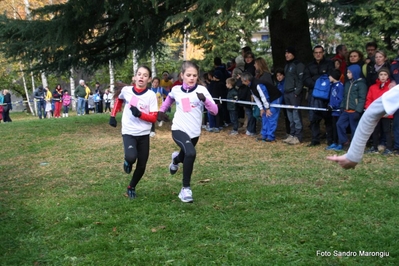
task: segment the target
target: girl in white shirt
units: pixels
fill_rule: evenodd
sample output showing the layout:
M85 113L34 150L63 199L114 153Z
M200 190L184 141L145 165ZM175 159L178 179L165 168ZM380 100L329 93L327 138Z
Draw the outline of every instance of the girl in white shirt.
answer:
M184 202L193 202L192 192L190 186L191 177L196 156L196 151L195 147L199 139L201 131L201 126L204 106L212 114L216 115L218 111L217 107L206 87L198 84L199 68L195 63L186 60L182 65L181 71L182 85L177 85L173 87L162 105L158 114L158 121L167 120L166 112L173 102L176 102L176 111L172 123L172 137L175 142L180 148L180 152L172 152L172 161L169 167L170 173L174 174L178 171L179 163L183 163L183 185L179 194L179 198Z
M124 86L118 95L115 95L115 103L111 115L109 124L114 127L118 126L115 117L117 112L121 110L123 103L125 103L122 118L122 134L125 156L125 160L123 166L124 171L128 174L131 173L133 164L137 161L134 173L127 189L127 196L131 199L136 198L136 186L144 174L149 154L149 136L152 123L156 122L158 107L155 93L147 88L147 84L151 81L151 70L146 66L140 66L134 78L135 82L134 86Z

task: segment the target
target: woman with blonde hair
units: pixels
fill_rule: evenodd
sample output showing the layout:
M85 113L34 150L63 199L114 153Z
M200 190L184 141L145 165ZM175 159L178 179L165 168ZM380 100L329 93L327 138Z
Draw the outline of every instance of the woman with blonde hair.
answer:
M256 73L255 78L261 80L261 81L265 81L271 84L273 84L271 73L264 58L260 57L259 57L255 59L255 64Z

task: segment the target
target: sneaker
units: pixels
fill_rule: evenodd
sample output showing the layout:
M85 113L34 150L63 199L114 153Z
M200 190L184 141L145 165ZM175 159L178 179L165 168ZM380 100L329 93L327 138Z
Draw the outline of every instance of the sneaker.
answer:
M229 135L238 135L238 131L232 130Z
M264 141L269 142L275 142L275 140L273 139L266 138L266 140Z
M378 154L379 152L377 148L372 147L364 152L367 154Z
M223 126L226 127L230 126L229 125L229 124L225 122Z
M218 128L213 128L212 132L215 133L220 133L220 129Z
M380 145L377 146L378 151L380 152L384 152L386 148L386 146L380 144Z
M201 128L203 129L207 129L207 126L206 125L202 125Z
M158 124L159 127L162 127L163 123L163 121L159 121Z
M329 146L324 149L326 150L334 150L337 146L338 145L334 143Z
M150 135L150 137L154 137L156 134L155 132L151 132Z
M383 153L381 154L386 156L390 155L393 155L393 152L389 149L385 149Z
M134 188L130 188L130 185L127 189L127 193L126 193L129 199L131 199L131 200L136 198L136 193Z
M399 153L399 150L395 149L394 151L393 149L393 155L397 155L398 157Z
M213 132L213 128L208 127L204 128L207 130L205 131L212 132Z
M176 158L178 156L179 152L175 151L174 153L173 151L171 158L172 156L172 161L170 165L169 166L170 173L173 175L178 171L179 167L179 165L178 164L174 164L174 158Z
M298 138L296 137L294 137L290 140L292 141L286 142L286 143L290 145L295 145L300 144L300 142Z
M293 138L293 137L294 136L290 135L285 139L284 138L283 143L287 143L291 141Z
M339 144L340 145L336 145L336 147L332 150L339 151L343 151L343 145Z
M320 144L320 142L316 141L313 141L306 146L308 147L312 147L321 145Z
M125 173L130 174L132 170L132 164L128 163L125 159L123 166L123 170L124 168Z
M248 131L246 131L246 135L250 136L254 136L255 134L256 133L251 133Z
M266 138L260 137L255 140L259 141L266 142Z
M183 187L180 192L178 196L180 198L182 202L191 203L193 202L192 192L190 188L190 187L183 188L185 187Z

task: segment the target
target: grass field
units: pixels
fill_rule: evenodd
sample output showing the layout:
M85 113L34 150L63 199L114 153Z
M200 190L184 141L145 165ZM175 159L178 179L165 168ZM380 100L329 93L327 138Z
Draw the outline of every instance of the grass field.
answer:
M108 126L108 114L41 120L20 113L11 113L12 123L0 124L1 139L0 176L0 265L399 265L399 172L398 157L385 157L381 155L366 155L362 163L354 170L345 171L324 158L335 153L326 151L323 146L308 148L305 144L290 146L281 143L283 132L278 132L276 144L258 142L244 134L229 136L226 129L219 134L203 132L197 147L197 155L192 182L194 204L183 203L176 197L181 187L181 170L173 177L169 173L170 154L178 147L172 142L169 123L157 129L157 135L151 139L150 157L145 175L137 187L138 198L130 201L124 196L130 177L122 171L123 153L119 115L117 129ZM380 255L361 252L387 252Z

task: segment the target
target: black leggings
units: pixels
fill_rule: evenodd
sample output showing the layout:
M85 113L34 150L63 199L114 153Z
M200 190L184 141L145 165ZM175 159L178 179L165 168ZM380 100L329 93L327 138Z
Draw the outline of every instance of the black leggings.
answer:
M130 187L134 189L144 174L149 155L149 135L139 136L126 135L122 135L123 139L124 151L125 155L125 159L128 163L133 164L137 161L136 167L133 174L132 178L130 182Z
M196 137L192 139L184 132L179 130L172 130L172 137L175 142L181 149L178 156L174 160L174 164L183 163L183 180L182 178L183 187L190 187L191 176L193 171L194 162L196 157L196 152L195 147L200 137Z

